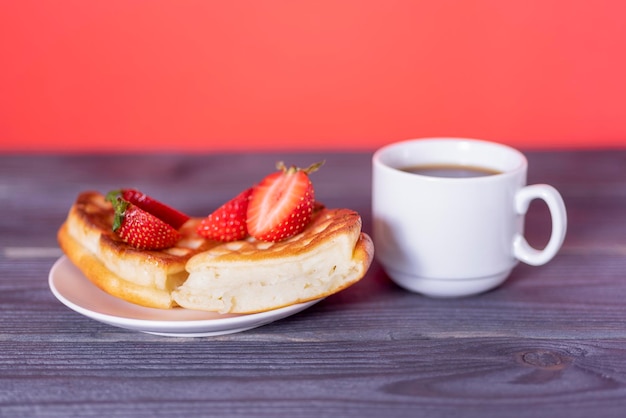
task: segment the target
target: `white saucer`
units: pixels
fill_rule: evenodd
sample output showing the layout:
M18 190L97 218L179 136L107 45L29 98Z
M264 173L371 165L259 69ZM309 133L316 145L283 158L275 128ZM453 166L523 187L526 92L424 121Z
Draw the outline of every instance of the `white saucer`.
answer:
M224 335L244 331L270 323L297 313L320 301L321 299L264 312L252 314L223 314L177 308L167 310L142 307L114 297L104 292L91 283L64 255L56 261L49 273L49 286L56 298L69 308L85 316L104 323L122 328L158 335L184 337L198 337Z

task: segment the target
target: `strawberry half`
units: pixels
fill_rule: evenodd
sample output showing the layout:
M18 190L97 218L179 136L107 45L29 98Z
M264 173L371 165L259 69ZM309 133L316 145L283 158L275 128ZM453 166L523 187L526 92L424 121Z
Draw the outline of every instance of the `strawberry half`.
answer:
M143 250L158 250L171 247L182 237L178 230L164 220L159 218L158 214L153 214L139 206L130 202L123 197L123 191L114 191L107 194L106 199L112 203L115 213L113 224L113 229L123 241L136 248Z
M225 242L240 240L245 238L248 234L246 223L248 205L252 191L252 187L244 191L234 198L224 204L201 221L197 230L198 234L205 238Z
M293 166L288 168L281 162L276 165L280 171L271 174L264 178L253 190L250 200L247 213L247 228L250 235L259 240L274 242L281 241L299 233L307 226L311 219L315 202L314 189L312 183L309 178L309 174L319 169L323 162L314 164L304 170Z
M150 213L170 225L177 230L191 218L189 216L173 208L168 206L157 200L135 189L123 189L120 191L123 199L137 206L145 211Z

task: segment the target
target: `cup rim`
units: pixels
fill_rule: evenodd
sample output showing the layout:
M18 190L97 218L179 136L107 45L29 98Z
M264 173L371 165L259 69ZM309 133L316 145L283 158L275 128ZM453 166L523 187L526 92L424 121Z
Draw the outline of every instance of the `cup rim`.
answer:
M432 181L450 181L454 182L465 181L488 181L488 179L501 178L501 177L511 175L525 169L528 164L527 160L524 154L515 148L508 145L492 141L474 138L458 137L425 137L423 138L413 138L387 144L381 147L374 152L372 159L374 164L384 169L399 175L403 175L426 179ZM395 149L412 146L415 144L426 144L431 143L448 144L452 143L461 144L492 147L511 154L519 159L519 163L512 168L508 169L502 169L498 167L489 166L488 168L496 169L502 172L493 175L481 177L437 177L407 172L383 161L384 156Z

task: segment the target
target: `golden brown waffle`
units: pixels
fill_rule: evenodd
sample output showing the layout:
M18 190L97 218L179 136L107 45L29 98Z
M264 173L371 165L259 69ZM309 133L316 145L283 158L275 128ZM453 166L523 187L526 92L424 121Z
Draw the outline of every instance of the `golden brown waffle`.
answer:
M346 209L318 209L310 225L301 233L287 240L276 243L261 242L252 238L228 243L206 240L197 235L196 229L200 219L190 219L180 230L184 237L174 247L158 251L139 250L123 242L112 230L114 212L111 204L99 192L82 192L71 208L66 220L58 231L58 241L63 251L91 282L109 294L139 305L164 309L180 306L191 309L237 313L259 312L321 298L337 292L360 280L365 274L373 258L373 245L370 237L361 232L361 218L356 212Z
M346 209L322 209L316 213L310 225L301 233L287 240L276 243L261 242L251 239L221 244L192 257L186 265L190 275L186 282L172 293L179 306L194 309L234 313L249 313L269 310L321 298L337 292L355 283L365 275L373 256L373 245L369 236L361 232L361 218L356 212Z
M67 218L58 233L59 244L66 255L95 285L112 295L143 306L159 308L170 308L175 305L170 292L184 282L188 275L185 269L186 262L194 255L215 246L215 242L204 240L195 233L199 219L191 219L180 229L184 237L173 247L158 251L139 250L123 242L112 230L114 212L111 204L98 192L88 191L80 194L70 210Z

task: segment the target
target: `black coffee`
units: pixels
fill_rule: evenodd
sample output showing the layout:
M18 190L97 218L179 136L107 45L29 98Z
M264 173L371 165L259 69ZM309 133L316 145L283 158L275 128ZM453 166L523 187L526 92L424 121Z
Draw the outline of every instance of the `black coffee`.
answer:
M481 177L499 174L501 173L500 171L488 168L471 166L455 165L417 165L408 167L401 168L402 171L426 176L452 178L466 178Z

